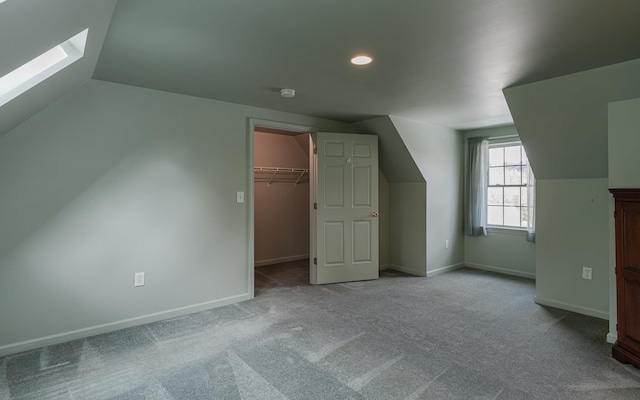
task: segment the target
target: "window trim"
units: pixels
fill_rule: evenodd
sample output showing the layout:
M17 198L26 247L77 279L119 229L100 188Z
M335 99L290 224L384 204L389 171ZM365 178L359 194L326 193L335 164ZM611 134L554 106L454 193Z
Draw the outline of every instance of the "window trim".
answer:
M506 147L513 145L521 146L524 151L524 149L521 140L516 137L505 137L501 138L495 138L497 139L488 138L489 144L489 149L494 148L500 147L501 148ZM506 225L495 225L487 223L487 229L489 230L512 231L526 233L527 231L527 227ZM487 179L487 189L491 187L525 187L526 189L526 185L510 185L490 186L488 178ZM487 216L488 218L489 204L487 199ZM527 165L530 169L530 165L527 161ZM487 167L490 168L490 165ZM527 159L528 162L528 156Z
M8 103L70 65L84 56L89 29L88 28L74 36L28 61L19 67L1 76L0 81L18 75L22 75L19 81L6 84L10 88L0 93L0 108ZM62 51L67 55L39 69L38 73L23 74L17 72L28 68L31 63L46 56L54 50Z

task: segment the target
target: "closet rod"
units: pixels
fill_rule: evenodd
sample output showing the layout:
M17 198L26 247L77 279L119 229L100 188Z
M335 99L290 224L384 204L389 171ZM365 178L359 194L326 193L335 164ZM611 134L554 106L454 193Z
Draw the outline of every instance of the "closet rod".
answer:
M257 182L267 182L267 186L270 186L274 181L283 182L293 182L296 187L302 181L304 176L309 174L309 169L299 168L270 167L254 167L254 174L255 172L254 180ZM261 177L256 175L260 173L264 173ZM271 175L269 176L264 176L265 172ZM278 178L277 174L282 174L282 176Z

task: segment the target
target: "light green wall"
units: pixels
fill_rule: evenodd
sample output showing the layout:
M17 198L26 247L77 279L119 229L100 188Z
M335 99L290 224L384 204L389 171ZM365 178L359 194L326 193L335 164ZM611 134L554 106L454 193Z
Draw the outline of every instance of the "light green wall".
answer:
M564 179L560 180L537 180L536 282L536 302L546 305L607 319L609 312L609 199L607 179ZM582 279L582 266L592 267L593 280Z
M382 270L390 265L389 245L390 227L390 200L389 183L382 171L379 171L378 178L379 176L379 220L379 265Z
M489 235L476 237L465 236L465 266L511 275L534 279L536 278L535 259L535 244L531 243L526 240L526 232L513 230L489 228Z
M535 244L526 240L526 232L506 229L493 229L489 228L489 235L480 237L464 236L464 245L465 265L470 267L493 271L507 274L535 279ZM509 136L518 137L518 132L513 125L465 131L463 132L464 144L464 170L466 183L468 151L467 139L473 137L505 137Z
M462 265L464 258L464 241L462 233L463 153L463 142L461 133L451 129L403 119L395 117L390 117L393 123L419 169L426 182L427 254L427 274L432 274ZM445 245L445 240L449 240L449 249Z
M427 221L426 186L425 182L409 183L403 182L397 183L389 181L389 204L390 208L389 243L389 263L392 268L418 276L426 276L427 254L426 248L427 238Z
M640 188L640 157L638 157L638 149L640 149L640 98L631 100L609 103L608 108L608 156L609 188ZM610 313L610 331L609 340L613 342L616 337L617 310L616 306L615 263L615 222L613 216L615 206L612 195L610 201L609 224L609 291Z
M640 146L640 98L624 101L610 103L608 108L609 116L608 129L609 127L608 143L609 155L608 159L609 177L609 186L612 188L640 188L640 158L639 154Z
M316 127L325 131L351 132L350 125L308 117L92 80L56 102L0 138L0 262L0 354L7 353L182 314L251 297L248 272L248 203L236 204L236 191L249 191L248 117ZM146 286L133 288L134 272L146 271Z

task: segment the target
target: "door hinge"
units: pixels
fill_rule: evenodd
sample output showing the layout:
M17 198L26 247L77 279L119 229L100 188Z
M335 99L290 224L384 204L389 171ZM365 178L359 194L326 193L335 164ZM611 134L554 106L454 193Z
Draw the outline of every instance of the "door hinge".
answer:
M317 259L315 256L313 260L315 266L316 264L317 266Z
M317 202L314 202L313 208L316 210L317 210Z
M314 146L313 150L313 154L317 154L317 147Z
M616 322L616 331L618 331L618 325Z

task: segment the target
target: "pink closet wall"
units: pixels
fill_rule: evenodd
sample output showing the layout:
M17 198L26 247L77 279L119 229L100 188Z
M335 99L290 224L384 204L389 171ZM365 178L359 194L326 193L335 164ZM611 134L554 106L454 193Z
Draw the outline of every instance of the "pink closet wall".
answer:
M309 188L308 177L304 177L304 183L280 182L274 181L269 185L265 182L255 182L254 201L254 218L255 262L257 266L308 258L309 254ZM254 135L254 167L266 167L309 168L309 156L302 148L308 148L308 134L303 139L292 136L258 132Z

